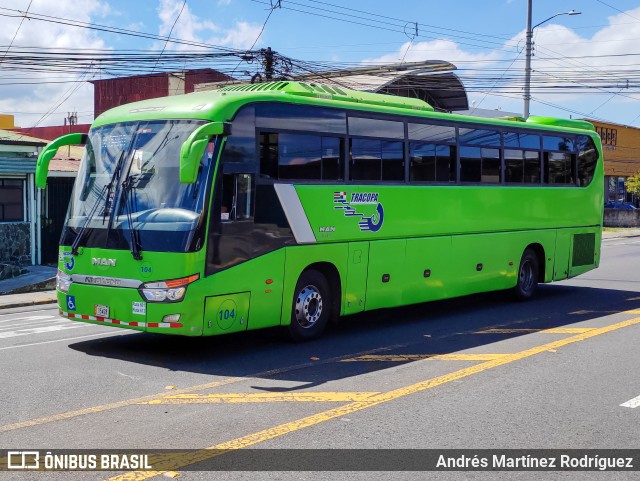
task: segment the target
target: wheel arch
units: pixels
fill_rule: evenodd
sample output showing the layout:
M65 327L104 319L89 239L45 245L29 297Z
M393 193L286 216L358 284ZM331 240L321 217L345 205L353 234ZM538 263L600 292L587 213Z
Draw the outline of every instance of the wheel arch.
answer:
M332 303L331 322L335 322L339 319L342 296L342 283L339 271L333 263L329 262L317 262L307 266L300 272L300 276L305 272L309 270L315 270L321 273L326 279L328 281L331 292Z

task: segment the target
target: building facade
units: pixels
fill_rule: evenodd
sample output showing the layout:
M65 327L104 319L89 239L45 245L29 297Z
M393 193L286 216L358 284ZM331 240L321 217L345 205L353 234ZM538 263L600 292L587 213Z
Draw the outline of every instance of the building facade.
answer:
M640 172L640 129L634 127L618 124L586 119L594 125L602 140L604 160L605 178L604 190L605 194L605 200L619 201L633 203L637 206L639 201L625 189L625 181L628 177Z
M36 194L35 181L35 171L37 156L47 142L0 129L0 279L11 277L20 274L22 266L40 264L38 245L40 245L40 196Z
M213 69L199 69L177 72L152 74L90 81L94 86L94 117L98 117L102 113L108 109L128 103L148 99L188 93L193 93L195 84L226 81L232 78Z

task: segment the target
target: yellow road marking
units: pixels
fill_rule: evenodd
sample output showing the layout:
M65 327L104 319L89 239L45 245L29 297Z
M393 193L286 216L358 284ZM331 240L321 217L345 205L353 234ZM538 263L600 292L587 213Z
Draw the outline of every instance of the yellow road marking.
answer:
M142 481L159 475L168 470L176 470L189 465L219 456L230 450L245 448L340 417L419 392L423 391L497 367L501 366L545 352L551 349L555 349L629 326L640 324L640 317L638 317L600 328L595 328L583 333L528 349L453 372L384 393L377 394L362 402L355 402L338 407L241 437L190 453L183 453L167 456L161 464L154 467L164 469L153 471L134 471L111 477L106 481Z
M475 331L474 334L490 334L527 333L537 333L560 334L576 334L588 332L597 328L552 328L546 329L524 328L515 328L511 329L507 328L504 329L500 328L492 328L479 331Z
M154 400L168 396L172 396L206 390L244 381L252 377L264 377L297 369L300 365L249 374L243 377L232 377L199 385L173 390L169 393L163 392L140 397L71 411L65 412L7 425L0 426L0 432L4 432L29 427L70 419L83 415L100 413L106 411L114 409L142 403ZM374 352L391 348L401 347L398 345L394 345L379 349L369 350L369 352Z
M207 394L202 395L194 394L185 394L159 398L137 404L188 404L249 403L284 402L345 402L364 401L371 397L381 393L377 392L289 392L285 393L277 392L269 392L267 393L241 393Z
M373 361L396 362L416 361L423 360L464 361L486 361L500 358L508 354L460 354L452 353L450 354L404 354L382 355L365 355L342 360L341 362L356 362Z
M168 394L154 394L133 399L125 400L116 402L52 415L7 425L0 426L0 432L4 432L48 423L57 421L70 419L79 416L89 414L98 413L134 404L138 404L168 396L174 396L177 394L186 393L214 388L246 380L246 378L234 377L199 385L173 391Z

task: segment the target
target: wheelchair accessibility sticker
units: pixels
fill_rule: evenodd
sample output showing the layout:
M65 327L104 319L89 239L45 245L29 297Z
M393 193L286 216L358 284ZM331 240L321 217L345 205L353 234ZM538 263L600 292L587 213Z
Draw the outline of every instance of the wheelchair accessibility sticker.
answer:
M67 296L66 300L67 308L68 311L75 311L76 309L76 303L75 296Z
M348 199L347 192L334 192L334 208L342 210L345 217L360 217L358 224L361 231L378 232L382 226L384 219L384 209L382 203L378 201L379 196L378 192L359 193L353 192ZM373 210L370 206L376 206Z

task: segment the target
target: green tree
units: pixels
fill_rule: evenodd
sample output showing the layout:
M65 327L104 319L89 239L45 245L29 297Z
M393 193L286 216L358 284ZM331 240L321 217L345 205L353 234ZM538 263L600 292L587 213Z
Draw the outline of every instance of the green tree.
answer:
M637 197L640 197L640 171L632 176L628 177L625 183L626 188L627 192L631 193Z

